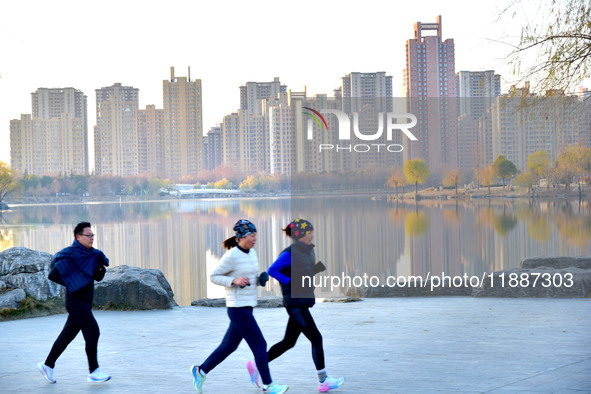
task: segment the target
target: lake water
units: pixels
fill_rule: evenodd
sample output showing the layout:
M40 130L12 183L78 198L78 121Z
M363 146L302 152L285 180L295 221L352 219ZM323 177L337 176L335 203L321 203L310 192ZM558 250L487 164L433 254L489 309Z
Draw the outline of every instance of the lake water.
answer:
M92 221L96 235L95 246L104 251L111 261L111 266L124 265L161 269L173 288L177 304L186 305L199 298L223 297L223 289L211 283L208 278L224 251L220 243L232 234L231 228L237 219L248 218L254 222L258 230L257 251L261 268L265 270L289 243L280 229L296 217L308 218L315 226L316 255L328 268L324 275L335 275L343 280L375 276L383 285L389 277L448 275L482 276L498 270L517 267L524 258L538 256L576 256L588 254L591 249L591 208L588 203L579 201L531 202L524 200L483 200L457 201L422 200L419 204L373 200L368 196L334 196L328 197L221 200L181 200L158 202L104 203L56 205L16 206L0 216L0 251L17 245L53 254L72 242L74 224L85 220ZM344 294L349 285L341 286L331 292L328 287L317 292L318 296ZM280 295L279 285L273 279L261 295Z

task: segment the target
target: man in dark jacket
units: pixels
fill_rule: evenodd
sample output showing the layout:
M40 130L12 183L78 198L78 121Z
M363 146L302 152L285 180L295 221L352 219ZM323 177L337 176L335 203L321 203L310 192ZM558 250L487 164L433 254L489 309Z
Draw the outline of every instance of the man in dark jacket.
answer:
M69 315L62 331L54 343L51 350L44 363L40 362L37 367L47 381L51 383L57 382L53 376L53 369L57 360L72 340L82 331L86 344L85 348L88 360L90 373L87 381L96 382L104 382L112 378L100 370L97 359L98 338L100 334L98 325L92 313L92 306L94 291L94 278L97 271L103 270L109 265L109 261L102 251L93 248L94 235L90 222L81 222L75 227L74 232L75 239L72 245L60 251L55 255L52 263L59 272L62 281L66 287L65 305Z

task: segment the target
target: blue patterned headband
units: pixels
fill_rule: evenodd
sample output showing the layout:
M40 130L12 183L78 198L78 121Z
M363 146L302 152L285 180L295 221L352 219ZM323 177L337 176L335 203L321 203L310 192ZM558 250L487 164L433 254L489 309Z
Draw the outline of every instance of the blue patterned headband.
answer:
M257 232L256 228L253 223L252 223L248 220L243 219L236 222L236 223L233 228L233 229L236 233L235 237L237 238L241 238L245 237L250 234L253 233Z

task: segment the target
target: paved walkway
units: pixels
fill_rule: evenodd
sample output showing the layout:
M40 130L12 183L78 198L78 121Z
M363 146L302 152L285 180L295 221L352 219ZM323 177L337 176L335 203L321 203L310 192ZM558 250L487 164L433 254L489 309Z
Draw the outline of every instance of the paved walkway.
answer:
M431 297L413 298L368 299L357 303L319 303L312 311L324 338L328 374L347 377L346 383L334 393L483 393L549 392L572 393L591 392L591 299L501 299ZM0 323L0 392L54 393L194 393L189 367L194 363L200 363L219 343L228 323L225 308L181 307L172 310L131 312L96 311L95 315L100 325L99 361L103 369L114 377L108 383L94 384L86 381L87 367L83 340L80 334L58 361L55 371L57 384L46 383L36 368L36 363L43 360L65 321L64 315ZM296 347L271 363L271 372L276 382L290 385L290 393L317 393L315 369L311 360L309 343L301 337ZM209 375L205 387L205 393L258 393L249 380L244 363L252 357L245 343ZM282 337L287 316L282 308L274 309L256 309L255 314L270 346Z

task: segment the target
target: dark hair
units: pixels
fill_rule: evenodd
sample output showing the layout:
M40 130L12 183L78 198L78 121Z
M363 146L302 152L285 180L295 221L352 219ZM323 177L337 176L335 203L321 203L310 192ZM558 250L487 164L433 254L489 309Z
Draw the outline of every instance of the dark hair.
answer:
M311 222L305 219L299 218L291 222L284 228L282 229L288 237L298 240L301 238L314 231L314 227Z
M224 248L228 249L228 250L238 245L237 238L234 236L232 236L224 241L222 244Z
M284 231L286 236L291 237L291 228L289 224L284 228L281 230Z
M92 226L90 222L81 222L77 224L74 230L74 235L76 238L76 235L83 234L84 229Z

